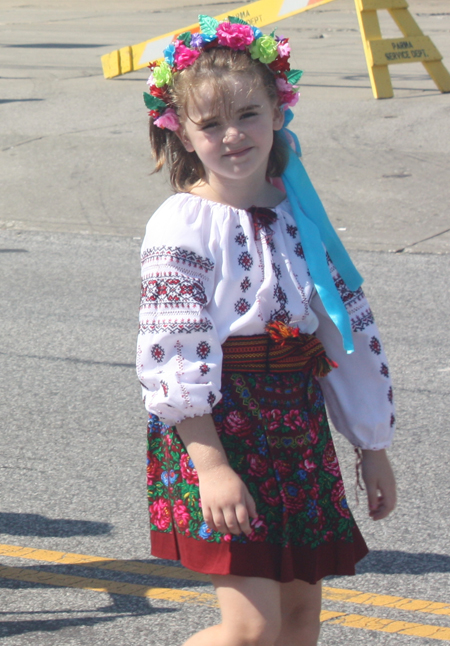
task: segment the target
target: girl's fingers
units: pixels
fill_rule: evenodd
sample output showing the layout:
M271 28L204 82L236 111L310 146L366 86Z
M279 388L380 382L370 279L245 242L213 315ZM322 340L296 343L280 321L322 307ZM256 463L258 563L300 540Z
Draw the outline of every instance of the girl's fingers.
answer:
M243 533L248 536L252 531L250 523L250 517L257 517L256 510L253 502L254 510L254 515L249 513L249 511L245 505L241 504L236 506L237 507L224 510L218 510L210 514L204 514L204 519L210 529L224 534L229 533L237 535Z
M379 505L379 501L378 490L376 485L366 482L366 487L367 495L369 510L370 516L378 509Z
M240 505L236 510L236 514L239 524L241 533L242 531L245 535L249 535L252 531L250 524L250 520L248 508L244 505Z
M222 531L217 524L218 521L220 525L220 517L213 513L213 510L209 508L201 510L203 511L203 517L205 522L212 531Z
M225 533L230 533L238 535L243 531L241 528L237 512L238 511L233 508L226 511L224 515L224 519L225 525L224 529L219 530Z
M248 515L252 518L257 518L258 516L257 510L256 508L256 504L253 498L249 492L247 492L246 497L246 503L248 511Z

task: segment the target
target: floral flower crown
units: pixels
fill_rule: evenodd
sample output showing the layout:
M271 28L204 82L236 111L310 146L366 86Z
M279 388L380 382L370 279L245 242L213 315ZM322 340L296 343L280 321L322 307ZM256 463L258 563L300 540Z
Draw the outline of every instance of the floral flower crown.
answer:
M289 39L276 36L274 32L270 35L265 35L257 28L238 18L230 16L227 21L220 22L212 17L199 15L200 33L185 32L177 36L164 51L164 59L161 63L155 62L149 64L151 71L148 81L149 93L144 93L144 101L156 126L174 131L179 128L180 122L168 90L173 82L174 76L193 64L203 52L216 47L227 47L233 50L246 51L250 57L267 65L276 78L276 85L281 106L285 109L296 104L299 97L299 90L297 84L302 75L302 71L291 69L289 61L290 51Z

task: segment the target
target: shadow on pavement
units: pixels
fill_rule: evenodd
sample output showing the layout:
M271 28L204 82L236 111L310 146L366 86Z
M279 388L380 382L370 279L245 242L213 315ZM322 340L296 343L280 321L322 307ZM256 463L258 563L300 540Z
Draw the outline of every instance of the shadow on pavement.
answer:
M0 638L21 635L36 632L53 632L73 627L84 627L93 626L102 623L111 622L121 618L143 615L158 614L177 612L177 609L163 608L153 608L149 606L147 600L141 598L142 610L140 611L133 610L127 611L118 609L115 605L97 609L94 612L107 612L116 613L115 616L98 616L76 617L60 619L22 620L2 621L0 624ZM75 612L79 613L84 611L77 610L75 611L67 610L62 611L43 611L47 614L53 614L62 612L66 613ZM93 610L89 609L84 612L93 612Z
M105 535L111 532L114 526L109 523L91 521L64 519L52 519L38 514L0 513L0 534L5 534L13 536L58 537L87 536Z
M411 553L393 550L372 550L357 566L357 574L371 573L388 574L410 574L414 575L430 573L443 573L450 572L450 556L442 554L430 553Z

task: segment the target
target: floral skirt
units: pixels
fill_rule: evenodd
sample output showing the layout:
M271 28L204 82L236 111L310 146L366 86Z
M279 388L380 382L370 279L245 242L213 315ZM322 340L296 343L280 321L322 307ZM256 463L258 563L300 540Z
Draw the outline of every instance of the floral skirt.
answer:
M148 428L148 491L151 531L151 548L153 556L181 561L186 568L205 573L263 577L283 582L300 579L313 584L328 575L350 575L355 573L355 563L366 555L368 550L348 507L339 466L328 424L319 380L309 372L300 371L281 374L223 372L222 399L213 409L213 418L230 464L244 481L255 501L259 517L251 522L253 531L249 536L218 533L210 530L203 519L196 470L175 428L164 425L156 416L150 414Z

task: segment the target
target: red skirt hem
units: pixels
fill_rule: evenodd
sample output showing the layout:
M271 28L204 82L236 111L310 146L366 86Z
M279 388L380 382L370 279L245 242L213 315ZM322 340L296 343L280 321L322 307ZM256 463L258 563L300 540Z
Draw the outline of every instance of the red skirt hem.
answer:
M355 575L355 563L365 557L369 550L357 526L353 530L353 542L347 542L342 540L324 543L316 548L296 545L283 546L260 542L239 543L234 541L218 543L190 538L177 533L167 533L151 531L151 554L158 558L181 561L182 565L191 570L206 574L229 575L266 578L285 583L298 579L313 584L330 575Z

